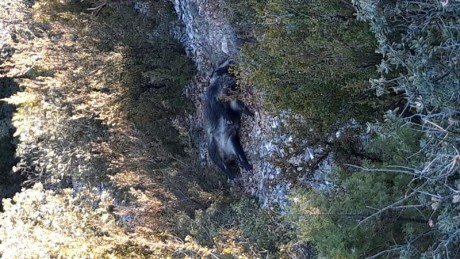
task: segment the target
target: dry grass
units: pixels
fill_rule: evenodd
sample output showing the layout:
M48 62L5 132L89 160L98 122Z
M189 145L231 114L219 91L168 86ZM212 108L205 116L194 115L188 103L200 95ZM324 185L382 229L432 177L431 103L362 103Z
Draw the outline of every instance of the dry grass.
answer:
M98 12L88 9L96 5L88 1L38 1L31 9L21 8L21 27L15 28L15 41L11 42L16 50L10 61L1 67L8 78L14 78L19 82L22 91L7 100L19 108L13 119L19 141L17 154L21 159L15 170L28 176L27 187L39 182L43 184L45 189L60 190L69 186L78 192L87 191L92 194L93 203L109 211L128 230L140 235L134 242L141 242L136 245L127 244L123 251L134 249L143 242L153 242L164 241L163 245L171 252L186 244L170 236L176 226L171 216L180 211L191 214L197 209L205 209L215 196L222 193L214 187L219 186L219 181L206 179L206 173L197 169L187 136L173 125L173 121L184 128L184 118L190 106L182 96L182 88L193 74L193 63L184 56L181 46L169 37L165 29L174 19L169 1L149 1L151 9L157 12L147 15L135 12L132 8L134 1L109 1ZM105 192L111 192L111 205L103 204L96 197Z

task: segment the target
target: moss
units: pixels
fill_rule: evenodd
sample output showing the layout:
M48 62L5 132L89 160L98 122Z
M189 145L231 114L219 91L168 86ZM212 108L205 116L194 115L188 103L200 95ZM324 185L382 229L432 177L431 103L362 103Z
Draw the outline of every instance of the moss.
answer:
M266 94L265 105L275 111L290 110L317 124L327 133L352 118L362 122L373 120L392 100L386 97L377 98L369 87L368 79L376 75L375 68L381 57L375 54L376 41L366 24L356 21L353 15L354 10L344 2L336 0L320 1L310 1L306 3L293 2L285 3L281 1L273 0L261 6L252 22L260 25L252 28L256 43L243 46L239 71L240 79L243 83L252 84L264 90ZM244 13L244 10L237 10L238 14Z

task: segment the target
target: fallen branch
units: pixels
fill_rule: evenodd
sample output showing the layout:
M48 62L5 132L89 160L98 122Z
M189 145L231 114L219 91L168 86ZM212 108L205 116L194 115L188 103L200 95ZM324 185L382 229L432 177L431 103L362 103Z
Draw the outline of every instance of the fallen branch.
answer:
M93 16L97 16L99 14L103 7L105 7L107 4L107 2L105 2L96 7L91 8L87 8L88 11L91 11Z

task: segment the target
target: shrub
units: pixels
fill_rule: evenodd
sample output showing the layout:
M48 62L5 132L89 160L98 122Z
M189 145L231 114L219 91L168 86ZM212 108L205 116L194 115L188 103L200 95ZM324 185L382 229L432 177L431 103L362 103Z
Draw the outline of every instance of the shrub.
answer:
M381 162L373 161L364 162L362 166L352 166L351 170L336 172L335 189L329 193L299 192L293 196L293 205L290 221L297 226L299 238L312 241L317 247L320 255L335 258L383 257L420 258L454 258L458 256L460 222L458 216L460 210L459 181L458 173L460 169L458 162L459 150L459 87L458 66L460 37L458 24L454 22L458 17L459 4L455 2L427 1L373 1L362 0L353 2L358 5L359 17L369 22L378 42L378 51L384 57L378 69L381 78L370 81L379 94L394 91L404 93L408 103L401 115L393 111L386 112L384 123L367 124L371 139L367 145L367 151L378 157Z
M110 201L110 197L103 195L102 203L92 203L97 196L89 192L73 195L72 190L66 189L61 192L45 191L42 184L36 184L34 187L17 194L13 199L4 199L4 210L0 218L0 256L7 258L16 258L81 257L93 256L99 257L108 252L116 246L116 242L111 241L117 238L115 234L119 229L114 218L104 206L104 202Z
M412 176L410 183L406 188L405 198L395 202L404 203L408 197L416 198L416 204L430 229L424 234L407 233L405 242L394 246L391 251L404 256L449 257L458 255L459 233L460 224L457 216L460 209L458 205L458 179L459 164L457 163L459 151L459 92L460 86L459 73L460 41L459 24L455 22L460 5L456 2L430 1L386 1L378 2L362 0L354 2L358 5L359 17L369 22L379 44L377 50L385 56L378 68L381 77L371 81L379 94L390 91L399 91L404 93L408 102L406 109L411 109L413 115L402 120L405 127L420 132L419 148L404 160L399 160L397 166L392 168L397 173ZM394 135L397 131L387 125L395 120L391 120L378 127L378 135L383 136ZM397 142L390 140L394 146ZM381 254L389 254L385 250Z
M420 222L419 211L415 208L411 208L411 204L416 204L415 197L406 201L407 209L402 209L398 211L388 211L372 215L380 208L385 207L393 201L404 198L406 186L410 183L412 176L393 172L382 164L375 164L369 165L369 171L346 170L335 169L333 176L335 188L324 194L318 191L307 191L299 189L291 198L292 204L288 220L294 227L300 240L312 242L318 250L319 255L329 258L358 258L371 255L394 244L405 240L405 231L410 228L413 234L422 232L427 229L425 222ZM402 150L394 157L398 160L400 155L404 157L410 155L413 148L413 137L419 133L413 132L398 138L400 144L408 146L407 150ZM379 150L392 150L394 146L383 147L379 142ZM391 158L385 162L391 164Z
M243 198L238 200L230 200L213 203L207 210L197 211L193 219L185 215L180 215L178 220L181 230L186 229L189 234L189 238L202 245L210 247L215 247L223 255L243 256L250 257L282 256L284 248L290 240L290 229L288 225L284 223L282 216L278 212L273 210L260 208L256 202L251 199Z
M376 75L374 66L382 58L374 53L376 43L372 34L366 24L355 20L352 8L341 0L313 1L286 1L270 0L263 3L252 3L252 12L256 12L252 28L255 42L243 45L240 64L237 73L243 83L255 86L263 91L267 106L279 110L290 110L307 118L328 129L353 118L364 122L374 115L375 109L385 106L385 98L377 99L369 88L368 79ZM245 17L245 10L239 10L236 17Z

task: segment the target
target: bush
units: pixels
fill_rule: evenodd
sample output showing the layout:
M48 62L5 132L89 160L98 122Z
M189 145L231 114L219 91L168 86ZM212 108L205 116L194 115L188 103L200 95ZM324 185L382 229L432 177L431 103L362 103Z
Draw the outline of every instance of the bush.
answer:
M378 137L369 145L368 149L382 151L385 155L385 163L381 164L373 163L368 165L366 171L335 169L333 176L336 188L326 193L311 191L299 190L291 197L292 203L291 213L288 218L296 230L298 238L303 241L312 242L316 247L320 256L331 258L358 258L371 255L388 248L399 242L404 242L409 234L405 232L411 230L411 236L427 230L427 226L420 216L421 211L416 207L410 205L417 204L415 196L403 203L408 207L400 210L390 210L374 215L381 208L405 197L406 188L412 180L411 176L406 174L400 174L386 167L396 161L400 161L402 157L407 157L413 154L413 150L418 146L417 137L419 133L413 130L396 127L403 134L390 137L383 143ZM396 148L396 143L406 148L400 149ZM396 138L397 142L393 142Z
M180 228L190 235L189 239L195 240L198 244L210 247L215 247L223 255L228 255L250 257L260 257L273 256L278 257L286 254L283 251L290 240L290 229L288 225L284 223L282 216L277 212L272 210L260 208L254 200L243 198L239 200L230 200L213 203L207 210L197 211L193 219L185 215L180 215L178 220Z
M455 22L458 12L459 4L434 0L424 1L387 1L378 3L374 1L361 0L353 2L359 7L358 18L369 22L372 30L378 41L378 52L382 54L384 58L378 68L381 78L372 80L373 85L376 89L378 94L391 91L400 91L405 93L411 106L419 112L424 112L428 109L438 108L448 112L448 108L455 108L449 112L454 112L460 100L458 75L456 71L460 69L460 64L456 61L459 57L460 25ZM390 72L398 70L397 74Z
M99 257L111 251L116 245L115 241L118 227L113 217L104 206L104 202L110 202L110 197L102 195L103 199L100 203L92 203L97 196L89 192L73 195L70 189L63 190L59 193L44 190L42 184L36 184L34 187L18 194L12 199L4 199L4 211L0 216L0 256L7 258L19 258L80 257Z
M384 122L368 124L368 131L371 137L366 150L378 157L381 162L369 161L362 166L355 166L351 172L336 172L337 191L326 194L308 193L301 192L293 197L294 201L292 219L299 227L301 238L312 240L317 246L320 254L331 257L356 257L371 256L375 258L382 256L408 258L453 258L458 256L460 222L458 217L460 200L459 191L460 185L458 157L459 151L459 93L458 61L460 53L459 48L460 37L458 24L453 23L458 13L459 3L432 1L378 1L357 1L361 17L369 22L379 44L378 51L385 56L377 71L382 74L380 79L371 80L378 94L393 91L405 93L407 104L402 114L392 111L386 113ZM329 247L339 247L339 250L330 250Z
M377 99L369 88L368 79L375 76L374 64L378 64L381 56L374 54L376 43L372 34L366 24L355 20L353 15L354 9L342 1L338 0L316 1L285 1L272 0L252 3L252 8L237 11L236 17L244 17L243 21L247 20L246 10L251 10L257 14L251 23L255 42L244 45L240 57L241 61L237 73L243 83L255 86L263 91L268 106L277 110L290 110L307 118L324 127L326 131L330 128L353 118L364 122L375 115L375 110L386 105L384 98ZM241 20L236 26L245 26ZM237 8L247 6L240 3Z
M147 227L137 226L135 233L126 230L117 223L124 215L113 210L112 204L113 199L107 191L102 190L81 190L77 193L70 189L64 189L60 191L45 190L42 184L36 184L30 189L24 190L11 199L4 199L4 212L0 214L0 257L5 258L184 258L207 258L217 252L201 246L192 240L181 241L167 233L163 235L154 232Z
M370 125L371 140L367 146L367 150L380 158L382 162L368 161L362 166L354 166L347 171L335 170L335 189L325 193L298 191L292 198L293 204L289 221L296 227L298 239L312 242L317 248L320 255L330 258L360 258L366 256L413 257L428 256L438 256L445 257L448 253L453 254L457 252L459 221L454 215L458 215L460 198L455 190L459 185L459 179L454 174L456 166L448 143L434 142L435 138L431 137L432 144L428 143L427 136L411 123L398 117L392 112L387 112L385 123ZM430 153L436 150L436 154ZM444 140L450 141L449 137Z
M425 234L406 233L406 241L393 247L392 252L405 256L446 257L458 255L460 222L457 216L460 209L458 202L459 178L457 173L460 169L457 162L459 153L459 126L460 100L459 95L460 83L459 76L460 66L457 61L460 57L460 27L456 20L460 6L457 2L429 1L392 1L378 2L362 0L355 1L359 9L359 17L369 22L379 44L378 51L385 56L378 68L381 77L371 81L379 94L391 91L403 92L408 100L407 110L411 110L413 115L404 119L399 119L405 127L420 132L419 148L413 151L411 155L399 160L392 170L413 177L406 189L405 199L394 202L405 203L406 196L416 198L417 207L429 228ZM380 137L398 134L394 127L388 125L394 123L395 115L393 119L376 128ZM394 146L398 143L388 139Z

